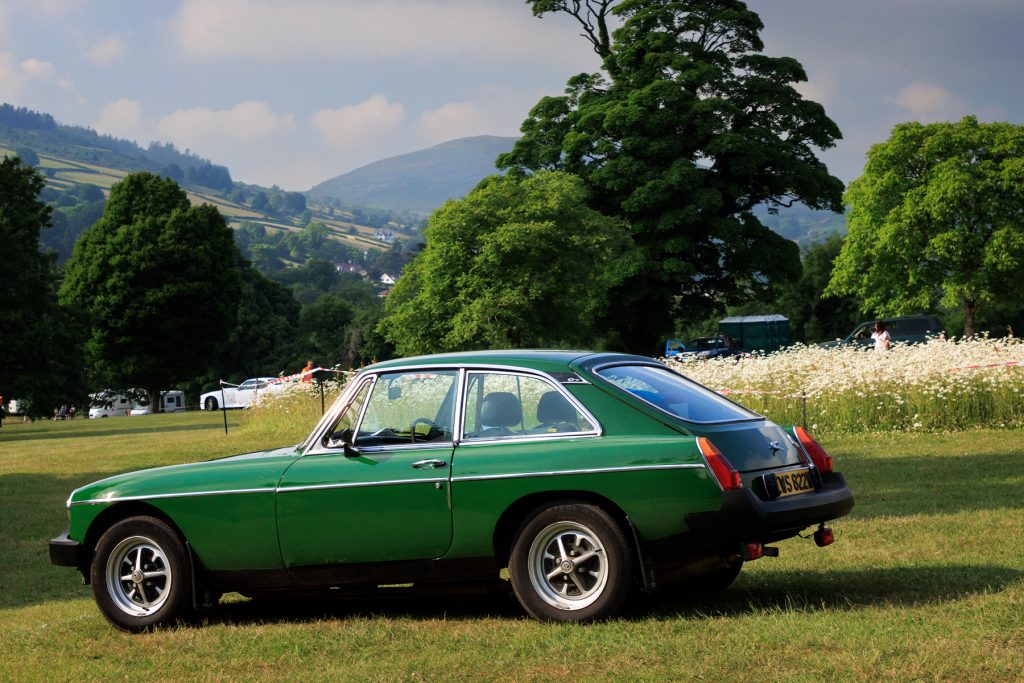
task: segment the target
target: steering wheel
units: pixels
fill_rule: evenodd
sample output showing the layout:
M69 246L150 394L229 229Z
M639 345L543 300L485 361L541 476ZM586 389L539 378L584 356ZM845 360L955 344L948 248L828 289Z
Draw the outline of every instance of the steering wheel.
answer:
M429 429L426 435L422 440L425 441L429 441L435 438L442 431L438 425L428 418L419 417L414 419L411 425L410 430L411 442L417 443L416 426L420 424L424 424L428 425Z

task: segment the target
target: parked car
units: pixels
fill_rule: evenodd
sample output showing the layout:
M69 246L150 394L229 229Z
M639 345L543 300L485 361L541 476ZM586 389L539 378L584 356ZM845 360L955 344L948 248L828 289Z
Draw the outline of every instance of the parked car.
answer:
M727 357L745 354L744 350L740 348L734 348L730 346L728 338L723 335L714 335L716 336L699 337L687 343L684 349L676 353L675 357L680 360L705 360L713 358Z
M283 385L277 382L277 378L269 377L259 377L246 380L236 387L225 386L223 390L218 389L207 392L200 396L199 405L206 410L218 410L223 407L228 409L247 408L254 404L260 394L269 391L277 391L283 388Z
M907 316L881 319L890 334L892 342L917 343L924 343L928 337L936 337L946 332L936 316L925 315ZM827 348L843 345L856 344L866 346L873 345L871 335L876 321L872 320L860 324L845 338L819 344L819 346Z
M825 523L850 512L854 497L824 449L801 427L782 427L647 358L619 354L558 351L449 353L370 365L352 380L302 444L290 447L115 476L75 489L68 498L69 530L49 543L51 562L79 569L107 620L120 628L138 630L177 619L195 605L212 606L224 590L254 597L284 595L289 591L404 583L500 581L500 570L507 567L512 588L526 612L543 621L583 621L614 614L634 587L646 590L681 580L700 590L728 587L746 562L779 552L769 545L812 527L819 547L834 540Z

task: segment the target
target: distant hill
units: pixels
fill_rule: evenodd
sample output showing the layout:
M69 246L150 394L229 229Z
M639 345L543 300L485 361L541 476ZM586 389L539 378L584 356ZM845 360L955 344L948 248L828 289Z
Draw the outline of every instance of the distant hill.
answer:
M844 214L836 214L829 211L819 211L813 210L802 204L796 204L789 208L780 208L778 214L769 214L766 208L758 207L754 212L762 223L780 235L802 245L822 241L833 233L846 234L846 218Z
M0 157L31 152L36 158L34 162L47 181L41 200L54 206L53 225L40 236L43 246L55 250L61 262L68 258L77 239L103 212L103 197L112 185L131 172L146 171L172 178L184 188L193 204L212 204L218 208L234 229L249 224L270 232L300 233L311 220L326 226L328 237L357 252L388 250L393 240L419 240L416 223L420 219L383 211L368 211L336 203L330 207L306 203L304 194L234 182L228 169L189 152L180 152L174 145L155 142L144 148L131 141L100 134L90 128L60 124L49 114L0 102Z
M422 150L378 161L316 185L307 194L313 198L326 199L332 198L349 205L409 211L428 214L449 199L465 196L482 178L498 172L493 163L498 155L512 149L517 137L476 136L453 140Z

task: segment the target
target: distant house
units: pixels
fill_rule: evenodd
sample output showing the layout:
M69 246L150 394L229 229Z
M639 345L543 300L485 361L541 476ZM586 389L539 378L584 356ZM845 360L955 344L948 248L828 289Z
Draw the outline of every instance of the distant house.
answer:
M374 239L380 241L390 244L394 242L394 234L390 228L379 228L374 235Z
M396 281L394 277L393 277L387 273L383 273L379 279L380 283L390 286L394 285Z
M386 298L391 293L392 289L388 288L377 293L377 297L380 298Z
M351 263L346 263L342 264L335 264L336 271L340 273L351 273L356 274L365 279L369 277L369 273L366 268L359 264Z

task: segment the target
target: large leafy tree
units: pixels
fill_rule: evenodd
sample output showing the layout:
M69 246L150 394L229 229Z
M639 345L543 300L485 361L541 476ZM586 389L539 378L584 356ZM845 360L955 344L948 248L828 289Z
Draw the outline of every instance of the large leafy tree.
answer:
M604 332L597 325L597 316L607 307L609 289L635 270L637 262L634 246L620 222L604 216L586 206L587 193L580 179L561 172L540 172L530 176L491 176L462 200L450 201L432 215L425 233L427 246L406 269L386 301L387 316L381 323L382 332L401 354L498 347L596 346Z
M624 0L618 3L532 0L534 13L565 12L575 17L602 60L605 74L582 74L571 79L564 96L543 98L530 113L515 148L497 160L502 168L566 170L581 177L590 191L590 205L603 214L625 218L644 257L644 267L615 290L617 305L607 310L605 328L618 333L617 346L649 352L672 327L672 315L698 320L730 303L769 296L774 283L794 280L799 274L798 247L765 228L751 210L765 204L774 209L800 201L815 209L841 210L842 183L816 158L816 150L832 147L841 134L819 104L803 98L793 85L807 79L797 60L764 56L759 17L738 0ZM623 24L608 39L609 12Z
M77 402L84 397L83 367L74 316L56 303L56 276L52 256L39 252L39 234L49 223L52 210L37 198L44 187L44 180L33 168L14 156L0 160L0 244L3 250L0 263L0 393L5 401L16 398L25 403L28 414L39 417L48 415L55 405Z
M863 310L881 315L898 315L930 310L938 305L963 308L965 335L975 334L975 311L993 300L1024 302L1021 292L1024 285L1024 126L1001 123L982 124L972 116L955 123L906 123L896 126L888 140L871 148L863 175L850 185L846 198L850 208L847 240L836 262L828 292L855 295Z
M88 315L91 331L86 350L100 375L122 386L140 386L149 392L152 405L158 405L159 391L203 373L215 362L235 323L240 297L240 280L237 249L222 215L212 205L191 206L185 193L173 180L146 173L135 173L113 186L102 218L83 234L68 263L61 295L63 300L79 307Z

